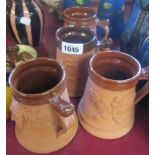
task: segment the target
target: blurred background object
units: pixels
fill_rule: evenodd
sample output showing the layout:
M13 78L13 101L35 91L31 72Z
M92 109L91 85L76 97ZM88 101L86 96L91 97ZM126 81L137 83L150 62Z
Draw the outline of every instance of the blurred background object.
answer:
M6 120L8 120L10 118L11 114L10 108L12 96L11 93L11 91L8 85L6 85Z
M15 67L20 64L24 62L29 60L34 59L37 57L37 51L33 48L31 46L19 44L15 46L10 46L6 48L6 81L8 84L8 79L11 72L14 68Z
M120 47L122 52L125 52L130 54L139 60L142 66L144 67L149 65L149 0L135 0L131 13L128 19L123 33L121 42Z
M124 28L124 8L125 0L100 0L98 5L97 14L98 18L101 19L109 19L110 23L109 22L110 33L110 37L113 38L118 38L116 39L120 38ZM103 35L104 32L103 31L100 27L98 27L97 32L98 35Z
M37 1L38 0L7 0L7 6L6 10L7 14L7 21L9 24L15 37L19 44L27 44L33 46L38 46L40 43L42 38L44 25L44 16L41 7Z
M61 20L63 20L63 0L41 0L42 2L46 4L49 8L49 12L52 13L56 13L58 15L58 19Z
M63 7L64 9L75 6L91 6L91 0L64 0Z
M51 13L53 13L57 14L59 20L63 20L63 11L68 8L70 7L77 6L91 6L91 0L40 0L47 5L49 9L50 14Z

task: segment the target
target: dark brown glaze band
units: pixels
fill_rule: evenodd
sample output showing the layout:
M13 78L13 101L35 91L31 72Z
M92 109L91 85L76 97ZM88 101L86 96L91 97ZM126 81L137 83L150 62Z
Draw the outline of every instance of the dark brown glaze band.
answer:
M65 89L66 85L65 78L66 78L66 74L63 68L56 60L45 58L38 58L24 63L16 67L12 72L9 79L10 89L11 87L12 94L16 100L20 103L22 103L30 105L38 105L50 103L50 99L56 95L60 95ZM33 94L27 94L22 92L18 90L17 85L17 83L19 79L18 76L26 70L35 69L36 67L40 67L41 66L47 66L55 68L59 72L61 77L58 83L52 88L47 91L41 93ZM30 81L32 77L28 77L29 79ZM45 101L46 99L46 103Z
M139 62L133 57L127 54L121 52L115 51L111 51L105 52L97 53L92 57L90 61L89 72L89 76L95 83L103 88L113 90L120 90L129 89L135 86L138 82L140 78L141 74L141 67ZM109 62L115 64L116 66L120 65L124 67L125 69L131 73L131 77L123 80L115 80L107 78L97 73L96 70L100 68L98 67L103 67L103 66L105 62Z
M89 29L77 26L73 26L69 25L71 26L65 26L58 29L56 33L57 45L57 46L62 52L61 46L63 41L66 42L68 41L65 41L65 37L67 37L69 33L70 35L72 32L72 34L77 36L79 37L83 35L83 33L86 37L87 35L88 41L89 42L82 43L83 45L83 52L85 52L89 51L94 48L96 47L97 42L96 35L91 31ZM69 41L68 43L70 43ZM77 43L78 45L78 42Z
M79 21L79 24L84 21L88 21L86 22L86 26L88 23L94 23L96 19L96 14L95 10L89 7L83 7L79 6L79 8L77 5L76 7L72 7L65 10L64 9L64 14L65 20L70 21L71 21L71 20L76 22L77 25ZM81 18L77 18L73 16L76 15L77 12L79 16L79 12L81 14ZM87 13L87 16L84 15Z

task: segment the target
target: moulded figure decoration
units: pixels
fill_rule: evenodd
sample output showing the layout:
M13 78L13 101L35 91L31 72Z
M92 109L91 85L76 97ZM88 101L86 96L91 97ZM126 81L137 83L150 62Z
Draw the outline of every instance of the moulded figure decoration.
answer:
M7 17L14 35L18 43L23 44L28 44L32 46L38 46L40 43L43 35L44 23L44 17L43 12L37 0L7 0Z
M79 117L80 121L85 129L92 134L98 137L108 139L112 139L120 137L124 134L130 130L133 125L133 120L130 119L134 117L134 108L135 88L129 89L130 90L119 91L115 91L102 88L94 83L89 77L87 83L83 97L80 102L78 109ZM90 86L94 91L96 95L92 94L89 90ZM89 94L89 99L88 97Z

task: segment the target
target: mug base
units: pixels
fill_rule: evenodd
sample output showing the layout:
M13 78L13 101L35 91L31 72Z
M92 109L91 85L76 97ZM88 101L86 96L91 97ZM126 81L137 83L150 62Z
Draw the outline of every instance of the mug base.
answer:
M49 142L47 143L31 143L25 141L24 137L23 137L15 130L16 137L19 143L26 149L32 152L37 153L50 153L58 150L64 147L68 144L69 144L76 134L78 127L78 120L76 120L76 122L74 126L65 133L63 134L54 141L50 143Z
M79 121L82 126L87 132L96 137L104 139L115 139L120 138L126 135L132 128L134 124L134 119L131 123L124 127L119 130L117 130L116 129L116 132L114 128L113 132L108 132L106 129L105 133L103 128L96 128L96 127L91 125L83 118L81 113L80 110L80 106L79 104L77 111ZM109 131L111 131L110 129Z

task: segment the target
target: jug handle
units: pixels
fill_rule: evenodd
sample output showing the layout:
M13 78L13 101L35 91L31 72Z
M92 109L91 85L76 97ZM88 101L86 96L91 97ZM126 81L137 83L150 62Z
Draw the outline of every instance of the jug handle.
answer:
M68 102L64 100L63 100L61 96L57 94L54 94L54 96L51 100L50 98L50 103L57 112L64 117L67 117L74 113L75 108L73 104Z
M102 29L104 29L105 34L102 40L103 40L103 41L107 39L109 35L109 20L108 19L106 20L101 20L103 19L99 20L101 19L96 19L96 25L100 27L102 27Z
M112 39L109 37L108 38L109 34L109 20L107 19L108 20L103 20L97 19L96 21L96 25L102 27L104 30L105 34L103 38L104 39L98 40L97 41L97 47L99 50L100 51L104 50L108 50L112 47L113 43Z
M97 47L97 51L96 49L97 53L99 51L110 51L111 48L113 44L113 42L111 38L107 38L107 39L103 41L104 40L97 40L97 46L96 44Z
M136 96L135 100L135 104L139 103L139 101L145 97L149 92L149 81L147 81L142 88L138 90ZM144 67L146 68L142 68L141 73L140 80L148 80L149 78L149 67Z

